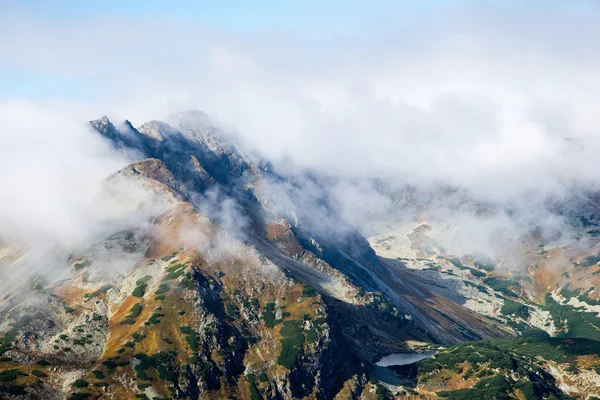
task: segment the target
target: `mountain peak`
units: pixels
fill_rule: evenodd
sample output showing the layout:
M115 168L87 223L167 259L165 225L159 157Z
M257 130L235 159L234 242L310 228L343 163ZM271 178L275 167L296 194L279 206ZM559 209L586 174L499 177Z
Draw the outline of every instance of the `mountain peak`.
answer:
M175 130L165 122L154 120L144 123L136 129L141 133L158 141L162 142L166 136L175 131Z
M103 116L100 118L95 120L89 121L89 124L95 129L104 134L108 133L112 131L116 131L115 127L112 123L107 116Z
M138 160L108 177L97 205L108 217L95 241L81 244L55 259L61 276L37 275L48 264L46 255L27 280L20 273L7 297L3 278L23 269L31 251L17 258L9 244L0 243L0 317L0 396L16 393L32 398L225 398L282 399L385 398L430 398L438 393L449 398L493 396L519 398L532 381L545 383L530 389L527 398L540 398L536 393L562 394L558 380L568 376L570 386L587 397L600 391L600 340L599 297L597 292L600 261L596 238L584 253L545 245L532 235L509 256L525 260L531 266L517 274L494 259L475 253L459 256L444 249L440 240L448 229L434 218L422 220L428 211L436 209L435 196L412 200L413 190L389 194L395 206L415 208L407 222L387 210L381 234L367 239L345 220L330 197L328 178L313 173L307 181L257 168L201 110L186 110L167 117L167 122L151 120L136 129L127 122L114 125L105 115L89 124L118 149L132 150ZM382 355L436 348L440 356L403 371L384 370L372 364ZM446 198L463 199L461 191L443 189L438 196ZM438 347L466 340L477 340L445 350ZM595 219L586 216L587 226L596 228ZM515 337L491 342L483 340L506 336Z
M151 202L159 204L171 204L183 201L188 197L186 190L175 178L172 173L162 161L157 159L150 158L135 162L123 168L109 177L106 181L107 187L122 201L127 199L130 203L134 203L138 204Z

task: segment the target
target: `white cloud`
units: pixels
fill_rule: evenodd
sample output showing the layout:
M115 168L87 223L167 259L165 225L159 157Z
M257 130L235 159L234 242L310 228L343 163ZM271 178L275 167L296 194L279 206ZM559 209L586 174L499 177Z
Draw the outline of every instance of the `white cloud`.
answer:
M15 68L78 78L98 96L87 108L133 120L137 124L186 108L200 108L238 132L241 138L269 158L348 177L380 177L400 183L429 185L440 182L462 186L484 200L513 200L525 193L538 193L540 201L549 194L559 194L570 182L597 186L600 148L599 129L600 54L595 47L600 40L599 11L593 3L547 7L546 2L460 3L418 13L384 17L378 30L321 40L306 39L284 32L234 33L199 27L173 20L89 20L56 24L37 20L14 10L0 18L0 36L12 38L0 43L0 64ZM61 164L43 173L60 175L61 194L86 174L101 176L105 168L75 171ZM386 203L381 198L364 198L354 204L342 204L343 213L355 215ZM41 146L16 143L19 155L27 160L31 151L47 154ZM44 110L33 109L30 120L44 125ZM86 147L76 135L65 135L65 143ZM73 160L73 164L103 156L93 152ZM358 200L359 186L339 191ZM50 204L73 201L54 194L48 195ZM24 166L25 175L4 179L25 180L36 175ZM69 161L75 150L67 150L61 160ZM15 195L12 201L23 207L28 204ZM52 133L52 124L39 128ZM52 218L65 219L58 212ZM47 146L57 146L49 138ZM40 217L49 210L39 209Z
M107 143L76 117L62 111L60 106L22 101L0 101L0 185L3 189L0 198L0 237L7 241L31 240L69 245L89 237L94 233L101 216L96 202L104 178L127 163L126 159L113 151Z

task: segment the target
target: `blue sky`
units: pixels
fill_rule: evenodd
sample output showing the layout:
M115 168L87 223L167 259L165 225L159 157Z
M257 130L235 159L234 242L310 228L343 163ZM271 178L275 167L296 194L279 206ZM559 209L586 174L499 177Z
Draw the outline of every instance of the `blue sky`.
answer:
M435 0L327 0L288 0L235 0L201 1L183 0L170 2L155 0L26 0L14 1L0 0L0 24L24 25L51 24L58 26L78 25L85 27L86 21L102 19L135 22L146 21L150 24L162 21L180 21L182 25L211 28L234 33L241 36L245 33L266 33L275 37L282 31L317 42L342 37L361 38L370 36L380 25L401 27L406 23L427 14L418 13L434 9L439 13L447 7L463 6L467 11L471 5L485 4L492 10L496 7L519 9L519 7L542 10L547 8L572 9L589 3L568 1L531 1L525 3L501 1ZM0 63L0 99L15 98L45 98L58 96L72 100L86 99L94 90L90 85L76 76L44 70L43 65L32 68L17 67ZM15 12L16 17L2 19L3 9ZM9 28L0 32L8 37L0 38L9 44L11 33ZM23 55L36 50L24 47ZM73 35L77 36L79 28L73 28Z
M402 2L390 0L363 1L359 0L333 0L325 1L311 0L297 1L263 0L249 1L239 0L199 1L186 0L182 1L134 0L123 1L115 0L22 0L0 4L0 15L4 6L17 12L20 18L24 18L26 23L37 22L42 23L69 24L83 23L87 20L105 18L130 21L147 21L174 20L189 24L239 33L252 32L287 31L301 37L316 38L350 35L368 35L368 31L380 18L395 14L401 19L402 14L429 7L445 4L447 0L411 0ZM26 69L0 65L0 99L13 98L43 98L59 96L73 101L87 98L86 84L71 76L43 73L37 69Z
M122 1L110 0L104 1L78 0L23 0L18 5L41 17L63 20L104 16L119 18L158 18L171 17L187 20L192 20L222 28L239 30L250 29L288 28L301 30L318 25L321 29L334 28L349 28L358 21L371 17L377 17L383 10L397 12L408 11L420 8L447 3L447 0L409 0L405 1L383 0L368 1L360 0L330 0L326 1L310 0L299 1L263 0L248 1L240 0L198 1L187 0L183 1L136 0Z

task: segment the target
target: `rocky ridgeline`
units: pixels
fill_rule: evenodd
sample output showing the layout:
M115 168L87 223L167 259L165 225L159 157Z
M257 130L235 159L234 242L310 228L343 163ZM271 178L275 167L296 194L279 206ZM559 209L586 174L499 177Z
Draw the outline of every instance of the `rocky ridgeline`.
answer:
M188 111L135 127L129 122L116 126L106 116L89 124L118 150L137 155L139 160L106 178L102 200L114 209L111 232L69 254L57 248L54 254L62 275L32 273L12 285L0 302L2 314L0 352L0 397L67 399L106 398L120 399L207 398L273 399L282 398L432 398L437 391L471 387L491 376L477 363L477 376L467 376L442 363L431 368L426 379L451 373L455 387L426 385L424 371L398 374L373 365L383 355L463 342L524 334L536 326L540 332L568 332L555 316L568 299L560 299L551 311L534 301L540 292L523 280L507 278L473 259L458 259L447 254L425 255L423 243L428 243L423 230L407 231L408 246L398 245L383 237L368 241L339 217L325 195L317 199L327 219L327 230L303 206L268 188L275 182L291 181L257 158L243 153L202 112ZM32 264L28 251L5 242L0 252L2 273ZM538 363L540 368L565 370L564 358ZM501 376L522 381L526 375L507 372ZM510 382L511 393L523 388ZM301 180L290 186L301 192ZM596 359L585 359L592 370Z

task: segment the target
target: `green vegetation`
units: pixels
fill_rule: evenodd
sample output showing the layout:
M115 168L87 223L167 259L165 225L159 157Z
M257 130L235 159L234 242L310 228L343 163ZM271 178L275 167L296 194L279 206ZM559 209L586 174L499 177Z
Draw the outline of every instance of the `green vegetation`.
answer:
M192 279L192 275L190 272L186 272L183 277L177 286L183 289L193 290L196 289L196 282Z
M184 274L186 266L185 264L176 264L166 269L167 273L162 279L163 283L169 280L176 279Z
M146 323L149 324L159 324L160 322L159 318L165 316L165 314L154 312L151 316Z
M571 364L567 369L567 371L573 374L578 374L579 372L579 370L575 364Z
M256 385L256 377L252 374L248 374L246 377L247 383L248 381L250 398L252 400L258 400L262 399Z
M454 400L463 399L509 399L508 393L512 391L511 386L507 379L501 375L497 375L497 376L479 381L474 388L468 389L463 389L452 391L443 391L436 393L441 397Z
M302 296L310 298L318 296L314 288L308 287L305 286L302 291Z
M498 277L492 277L484 279L484 283L486 284L496 291L500 292L508 296L514 297L518 297L516 293L512 290L514 289L518 290L521 289L521 284L517 280L511 279L506 279Z
M576 297L580 295L581 291L581 289L570 290L569 288L570 284L568 283L561 289L560 293L563 297L567 298L567 299Z
M168 292L170 289L170 285L166 283L161 283L159 286L159 287L155 293L157 295L159 295Z
M466 270L470 272L473 276L481 278L487 275L486 273L474 268L467 266L463 265L460 259L456 258L452 258L447 260L456 267L462 270ZM476 261L475 265L481 267L482 264L478 264ZM432 268L437 270L439 268Z
M87 259L86 261L74 264L74 268L75 270L79 270L89 266L93 263Z
M136 281L136 287L132 293L133 296L138 297L143 297L147 288L147 282L153 278L149 275L146 275Z
M0 371L0 382L7 382L12 381L16 379L20 376L27 376L27 374L15 369L10 369L12 370L8 370Z
M173 258L178 254L178 251L174 251L171 255L163 257L162 260L162 261L167 262L171 260Z
M593 312L587 312L569 305L563 305L559 304L548 294L545 299L546 303L545 309L550 312L555 325L560 331L557 336L564 338L584 338L596 340L600 340L600 318Z
M440 369L454 369L465 360L472 365L484 365L489 362L488 369L498 368L510 371L518 371L522 363L526 364L540 356L547 360L563 363L571 361L575 357L590 354L598 354L600 350L600 341L585 339L572 339L566 340L560 338L526 336L517 338L501 339L493 339L484 341L464 342L437 354L435 358L423 360L417 363L420 373L431 372ZM514 358L513 354L519 354L518 358Z
M468 269L473 276L481 278L487 275L486 273L478 270L474 268L468 268Z
M97 370L93 370L92 372L97 380L101 380L105 378L105 376L102 370L95 369Z
M391 392L386 387L381 384L377 383L376 386L376 399L379 400L383 400L392 399L393 397Z
M580 264L578 264L584 268L588 268L597 264L600 262L600 251L597 255L593 255L588 257Z
M138 343L142 341L145 337L143 334L140 334L136 332L135 331L132 335L133 338L136 343Z
M529 307L521 303L512 301L505 298L504 303L501 309L501 313L504 315L514 315L521 318L526 319L529 317Z
M264 321L266 326L269 328L274 328L275 326L275 303L271 302L266 304L264 309L262 313L262 317Z
M487 294L488 294L488 289L484 286L475 284L475 283L468 281L463 281L463 285L464 284L467 286L475 287L476 289L482 293Z
M229 316L235 318L239 316L237 309L233 304L233 303L230 302L226 304L226 311Z
M113 358L110 358L105 361L101 363L108 368L110 370L114 369L117 367L117 363L115 362Z
M73 344L83 346L87 344L91 344L94 342L88 338L76 338L74 339L73 340Z
M186 341L192 351L197 352L201 349L199 343L200 339L198 333L193 329L187 326L182 326L184 327L180 327L180 331L184 334L186 335Z
M580 295L579 299L584 302L585 302L590 305L596 305L594 306L600 305L600 300L590 298L589 296L589 292L590 292L594 289L590 288L588 291Z
M16 321L11 329L7 331L4 336L0 341L0 356L4 356L4 353L12 349L13 342L16 338L18 331L26 326L34 320L45 318L42 314L38 312L33 315L27 315L23 316Z
M0 386L0 391L13 395L22 395L26 393L24 387L20 385L16 385L12 384L13 385L4 385Z
M141 315L142 311L142 307L141 303L137 303L132 306L132 307L129 314L119 323L122 325L126 325L124 324L132 325L134 324L136 319Z
M313 343L317 342L319 336L316 328L314 325L306 332L305 337L306 335L306 339L309 343Z
M544 373L540 370L538 357L560 363L571 363L569 370L576 372L575 357L588 354L597 354L600 350L600 342L586 339L572 339L566 340L557 338L526 336L524 337L471 342L465 342L438 353L435 358L426 359L416 363L420 382L428 381L428 374L441 370L452 370L458 373L463 371L463 362L468 362L470 372L482 379L473 388L438 392L438 396L450 399L510 399L517 389L529 400L544 398L569 399L555 386L544 383L539 377ZM505 377L516 375L522 379L516 381Z
M79 392L75 392L71 394L71 396L67 399L70 400L83 400L89 398L91 395L87 393Z
M279 333L282 337L281 341L281 351L277 360L279 364L289 369L291 369L296 362L304 355L304 342L305 338L302 329L301 321L292 320L284 321Z
M89 386L89 382L86 381L82 379L77 379L73 384L74 387L78 387L81 388Z
M437 393L439 397L455 400L490 399L511 399L515 397L509 395L518 389L521 392L526 400L536 400L545 398L559 400L573 400L573 397L564 394L559 389L551 387L542 383L529 381L527 382L520 381L516 382L508 379L500 374L480 381L472 389L463 389L452 391L442 391Z
M227 356L228 352L227 349L223 348L220 348L216 350L217 354L223 357Z
M176 379L175 368L175 361L176 353L172 351L168 352L160 352L150 356L143 353L139 353L133 356L140 361L134 368L136 372L138 379L148 381L152 379L147 374L148 369L155 369L158 373L160 379L165 380L172 381Z
M37 377L43 378L48 376L47 374L41 371L37 370L32 370L31 374Z

